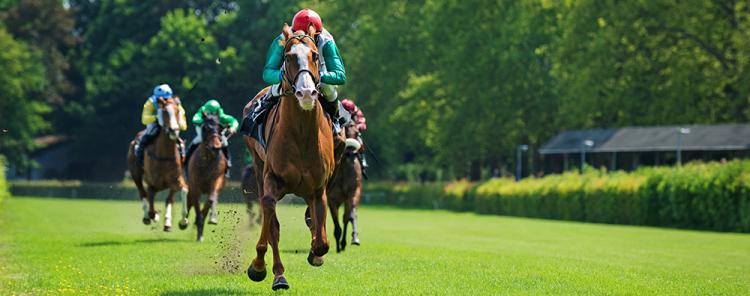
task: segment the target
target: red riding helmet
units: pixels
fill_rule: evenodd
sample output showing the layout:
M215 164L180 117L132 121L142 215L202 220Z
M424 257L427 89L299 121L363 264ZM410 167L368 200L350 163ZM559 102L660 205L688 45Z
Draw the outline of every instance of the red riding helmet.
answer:
M322 20L318 14L314 11L310 9L303 9L296 13L293 18L292 25L292 30L295 31L301 30L303 31L307 31L310 24L314 26L317 32L321 32L323 28Z

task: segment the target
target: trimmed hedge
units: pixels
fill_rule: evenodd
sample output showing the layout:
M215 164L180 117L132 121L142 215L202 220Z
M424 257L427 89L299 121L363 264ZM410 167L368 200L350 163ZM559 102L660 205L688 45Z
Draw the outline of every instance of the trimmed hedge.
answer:
M750 232L750 161L738 161L723 163L694 163L678 168L659 167L642 169L631 173L589 170L583 174L569 173L548 176L540 179L531 178L516 182L510 179L495 179L476 184L465 181L446 183L409 184L405 183L365 183L363 201L367 203L392 204L402 206L476 212L482 214L492 214L616 224L645 225L723 231Z

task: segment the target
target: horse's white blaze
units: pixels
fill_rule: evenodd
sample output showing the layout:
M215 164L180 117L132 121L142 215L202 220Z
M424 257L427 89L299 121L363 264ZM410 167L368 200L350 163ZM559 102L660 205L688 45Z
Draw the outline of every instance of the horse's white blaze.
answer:
M143 205L142 208L144 212L144 218L147 219L149 218L148 211L149 213L149 204L147 199L143 198L142 201Z
M314 108L317 95L313 95L316 88L313 78L309 71L310 71L308 56L311 50L307 45L299 43L301 44L296 44L291 47L290 52L296 56L299 66L300 74L295 83L295 90L302 92L303 96L297 98L301 107L305 110L310 110Z
M174 129L178 129L179 127L177 120L177 116L175 114L174 106L170 105L168 105L167 104L166 109L169 115L169 128Z
M172 226L172 205L173 204L169 203L166 205L165 214L165 226Z

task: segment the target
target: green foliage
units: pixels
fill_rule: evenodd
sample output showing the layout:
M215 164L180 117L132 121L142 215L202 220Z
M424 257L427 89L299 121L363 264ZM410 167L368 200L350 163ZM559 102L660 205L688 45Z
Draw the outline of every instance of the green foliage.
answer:
M631 173L590 170L583 174L569 173L548 176L540 179L530 178L515 182L510 179L496 179L476 184L464 180L450 183L384 183L366 184L364 190L365 202L396 204L400 206L472 211L479 213L618 224L645 225L725 231L750 232L750 196L750 161L734 161L725 163L690 164L680 168L648 168Z
M50 127L48 123L43 116L51 111L47 103L32 99L33 94L42 90L45 84L44 75L44 70L39 53L31 49L25 44L16 40L0 25L0 70L0 119L0 154L4 154L11 165L22 172L31 167L32 161L28 158L28 154L34 146L33 137Z
M260 76L268 44L301 6L319 11L327 29L333 34L345 62L349 82L340 88L341 98L353 98L367 115L369 129L364 135L369 150L376 153L379 160L370 170L371 177L405 181L469 179L475 181L487 177L489 171L511 169L516 144L528 144L532 153L553 135L565 129L671 124L744 122L750 120L750 7L745 1L700 1L686 3L674 0L636 1L445 0L343 1L296 0L263 1L197 0L193 1L83 0L52 1L22 0L0 2L0 16L13 37L31 47L43 64L45 83L31 94L38 101L54 101L61 97L65 103L52 106L61 110L47 116L52 123L49 132L64 133L77 139L74 149L77 167L98 167L70 177L120 180L125 162L98 162L90 159L121 159L129 140L139 128L140 107L155 83L170 82L191 113L209 97L219 99L229 114L239 117L244 104L264 86ZM529 156L530 167L540 168L538 157ZM243 155L237 143L233 155ZM7 153L12 164L19 158ZM89 149L92 142L100 149Z

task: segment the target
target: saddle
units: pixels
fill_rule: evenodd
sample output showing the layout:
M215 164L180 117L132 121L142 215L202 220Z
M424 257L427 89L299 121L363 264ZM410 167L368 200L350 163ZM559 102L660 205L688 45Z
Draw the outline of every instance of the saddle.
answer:
M264 150L267 149L268 143L264 132L265 130L267 117L270 112L279 102L279 97L271 97L265 100L262 98L258 99L252 106L252 112L243 118L240 129L240 133L255 139L260 143ZM332 119L331 112L325 111L325 115L330 119L332 131L336 133L341 130L341 126L352 120L349 112L344 109L342 105L339 105L339 111L340 117L338 120ZM324 100L321 100L321 105L325 105ZM256 106L256 104L261 104L260 106Z

